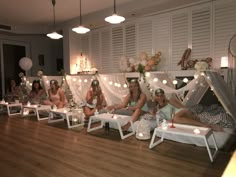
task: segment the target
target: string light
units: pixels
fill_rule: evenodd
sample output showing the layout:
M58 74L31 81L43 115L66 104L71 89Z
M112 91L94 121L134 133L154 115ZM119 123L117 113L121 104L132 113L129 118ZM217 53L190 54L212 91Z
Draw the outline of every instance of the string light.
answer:
M163 84L167 84L167 80L163 80L162 82Z
M67 80L70 80L70 76L68 74L66 77Z
M158 82L158 78L154 78L153 81L154 82Z
M146 72L145 75L146 77L150 77L150 72Z
M188 78L184 78L183 81L185 83L189 82L188 81Z
M173 84L175 85L179 82L177 80L173 80Z

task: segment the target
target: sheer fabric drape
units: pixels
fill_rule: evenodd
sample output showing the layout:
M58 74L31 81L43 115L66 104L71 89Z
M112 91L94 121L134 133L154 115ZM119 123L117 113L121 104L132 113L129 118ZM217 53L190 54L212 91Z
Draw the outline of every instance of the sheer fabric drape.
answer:
M139 78L140 85L143 91L147 96L149 100L154 91L158 88L162 88L168 96L175 94L182 100L185 105L189 106L194 105L199 103L207 89L210 87L216 95L222 104L225 109L232 117L236 118L236 108L235 110L236 101L230 89L225 82L220 74L216 72L208 71L197 73L193 80L189 81L185 86L179 89L176 89L173 83L173 79L168 72L162 72L148 73L145 77L141 76ZM91 81L95 78L99 80L100 86L105 97L107 105L118 104L122 102L125 96L129 93L128 88L128 84L126 78L127 77L125 73L115 73L111 74L85 75L67 75L64 81L62 76L43 76L42 80L45 90L48 90L50 84L49 83L50 80L54 79L58 81L59 85L62 85L63 89L67 92L71 92L72 95L75 102L78 103L85 101L86 93L90 89ZM179 82L183 82L182 80L176 80ZM187 91L187 95L183 95Z

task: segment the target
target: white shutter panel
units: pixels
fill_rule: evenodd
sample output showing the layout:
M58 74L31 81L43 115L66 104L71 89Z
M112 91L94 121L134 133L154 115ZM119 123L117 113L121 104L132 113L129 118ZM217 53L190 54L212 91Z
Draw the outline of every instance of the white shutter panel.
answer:
M119 63L120 59L123 54L123 31L122 27L115 27L113 28L112 29L112 60L113 62L112 67L112 71L111 71L112 73L117 72L119 72Z
M101 45L102 43L101 52L101 71L98 72L101 73L99 72L103 73L110 73L112 71L112 67L111 52L111 34L109 29L107 29L101 32Z
M101 69L100 66L100 58L101 60L100 55L100 37L99 32L93 32L91 36L91 59L90 57L91 63L91 67L95 67L99 70Z
M222 56L228 56L228 46L230 38L236 33L236 19L235 21L236 15L236 1L234 0L227 0L225 1L216 1L215 8L215 24L214 49L214 59L213 64L214 68L219 68L220 66L220 61Z
M137 35L138 39L137 43L138 41L138 54L142 53L140 52L146 52L150 57L152 53L152 21L150 20L144 20L146 21L142 21L138 23L138 33Z
M156 18L153 19L153 38L152 36L153 42L153 51L152 53L153 55L160 51L162 54L161 59L162 57L162 59L158 65L158 70L168 70L169 60L169 55L170 37L170 16L167 16L167 14L156 17Z
M136 28L134 24L130 24L125 26L125 53L126 57L127 57L131 58L129 57L135 58L136 56Z
M172 17L172 55L171 64L169 70L178 70L182 67L178 66L177 67L177 63L181 60L181 58L184 52L188 47L188 14L187 12L183 12L181 13L173 14Z
M208 6L209 7L205 7L198 9L192 10L192 51L191 58L194 59L203 59L211 56L211 47L210 49L211 43L210 44L211 38L211 24L210 19L211 21L210 7Z
M84 37L83 35L81 39L82 41L82 51L83 55L89 56L90 52L89 54L90 47L89 49L89 35L84 35Z

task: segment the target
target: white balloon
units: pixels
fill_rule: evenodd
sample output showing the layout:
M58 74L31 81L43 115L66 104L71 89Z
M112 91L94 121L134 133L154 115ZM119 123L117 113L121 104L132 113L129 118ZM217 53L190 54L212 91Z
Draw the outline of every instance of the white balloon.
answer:
M19 65L21 68L22 69L25 71L27 71L31 69L32 65L32 60L30 58L24 57L19 60Z

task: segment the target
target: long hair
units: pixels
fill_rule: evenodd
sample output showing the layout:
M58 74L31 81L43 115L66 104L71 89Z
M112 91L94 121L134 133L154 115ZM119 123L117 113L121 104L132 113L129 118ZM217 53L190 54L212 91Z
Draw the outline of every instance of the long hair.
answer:
M138 79L134 78L136 79L131 79L128 81L130 86L131 83L133 83L137 84L138 88L138 94L137 101L138 101L140 97L142 92ZM130 98L129 102L133 101L130 99L133 98L133 91L129 89L130 97Z
M50 80L50 85L53 84L54 84L57 90L58 90L59 87L58 82L57 80Z
M39 90L43 89L40 83L40 80L34 80L32 84L32 91L35 92L39 91ZM37 89L36 89L34 85L36 84L37 82L39 86L37 91Z
M166 97L164 90L160 88L159 88L155 90L155 96L156 96L160 94L162 94L164 97L164 102L165 104L168 103L168 99ZM159 102L155 100L156 105L160 106L159 105Z
M19 85L16 80L17 79L9 78L7 82L7 88L6 88L8 92L12 93L13 92L11 84L11 81L14 81L15 82L15 86L18 86Z

